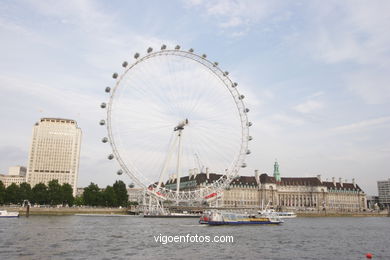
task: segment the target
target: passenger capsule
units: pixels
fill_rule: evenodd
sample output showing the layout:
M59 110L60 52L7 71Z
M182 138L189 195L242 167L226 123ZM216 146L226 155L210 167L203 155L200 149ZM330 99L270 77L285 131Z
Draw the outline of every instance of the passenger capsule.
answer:
M176 45L175 48L177 50L181 49L180 48L180 45Z
M244 163L240 166L243 168L247 167L247 165L248 164Z
M137 59L139 58L140 54L139 53L135 53L134 58Z
M247 155L251 154L251 152L252 151L248 150L246 152Z
M122 67L126 68L128 64L127 60L126 62L125 60L122 64Z
M241 100L242 100L246 97L244 95L240 95L239 98Z
M151 53L153 50L154 49L150 47L147 49L147 53Z
M237 87L238 85L237 81L236 83L235 81L232 85L233 88Z
M190 48L189 51L190 52L192 53L193 51L194 53L194 49Z
M224 72L224 76L226 76L230 74L228 73L230 72L226 71Z
M117 171L117 175L122 175L123 174L123 170L121 169Z
M219 63L218 62L214 62L213 65L215 67L219 65Z
M252 136L248 136L248 141L254 140L253 139L253 137Z
M164 44L161 46L161 50L165 50L167 46Z
M205 59L207 56L206 54L203 54L202 57L203 58Z
M103 126L104 124L105 126L105 120L102 120L98 123Z
M245 108L244 112L247 113L250 111L249 108Z
M103 137L102 140L103 143L107 143L108 142L108 138L107 137Z
M249 127L253 125L252 122L248 122L248 124L247 124Z
M112 77L115 79L119 76L118 75L117 73L113 73Z
M110 93L111 88L110 87L106 87L105 90L106 93Z
M112 155L111 153L107 158L110 160L112 160L114 157L113 153Z
M100 107L102 108L106 108L106 103L102 102L104 103L101 103Z

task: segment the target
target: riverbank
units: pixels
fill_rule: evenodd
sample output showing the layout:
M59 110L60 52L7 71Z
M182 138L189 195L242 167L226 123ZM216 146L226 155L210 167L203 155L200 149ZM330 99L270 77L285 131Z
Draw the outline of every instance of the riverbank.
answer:
M29 213L31 215L64 215L87 214L108 214L127 215L127 208L106 208L72 207L65 207L59 208L51 207L45 208L31 207ZM26 215L26 207L1 207L1 209L4 209L10 212L14 212L18 211L21 216Z
M136 212L131 211L126 208L109 208L79 207L59 207L61 208L53 207L41 208L35 207L31 207L29 214L32 215L64 215L87 214L107 214L124 215L135 214ZM327 212L323 211L319 212L318 211L314 212L296 212L297 217L389 217L390 215L387 211L375 212ZM26 207L0 207L0 209L4 209L10 212L18 212L22 216L26 215Z
M322 211L324 212L297 212L297 217L389 217L389 213L387 211L377 212L326 212Z

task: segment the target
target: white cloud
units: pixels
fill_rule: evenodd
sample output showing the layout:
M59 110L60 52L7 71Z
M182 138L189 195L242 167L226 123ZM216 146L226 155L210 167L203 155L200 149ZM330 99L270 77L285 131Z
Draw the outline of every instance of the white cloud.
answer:
M315 56L327 62L332 63L347 61L351 61L363 64L375 64L390 63L382 58L388 56L390 47L390 35L388 31L390 24L388 17L388 12L390 5L390 1L358 1L335 1L322 5L319 9L317 3L313 4L308 10L312 11L311 40L308 44L312 47L313 53Z
M259 1L243 0L239 1L231 0L202 1L198 0L194 0L189 2L185 1L187 6L192 8L197 7L207 14L210 18L215 19L219 27L224 28L244 28L243 32L247 31L248 28L274 15L276 20L286 16L276 12L281 5L286 5L283 3L277 3L274 1ZM234 36L238 36L237 32Z
M305 114L310 113L316 110L320 109L324 106L322 102L313 100L309 100L297 105L293 107L293 109L301 113Z
M341 126L331 129L332 131L342 133L346 133L353 132L366 129L367 128L384 126L390 123L390 116L386 116L388 117L381 117L362 121L346 125Z
M282 114L276 114L271 117L272 120L276 121L290 125L296 126L300 126L300 125L304 124L304 120L300 118L289 116Z
M375 70L369 70L361 71L354 73L349 74L346 78L346 82L348 89L360 97L364 101L368 104L382 104L390 102L390 76L387 71Z

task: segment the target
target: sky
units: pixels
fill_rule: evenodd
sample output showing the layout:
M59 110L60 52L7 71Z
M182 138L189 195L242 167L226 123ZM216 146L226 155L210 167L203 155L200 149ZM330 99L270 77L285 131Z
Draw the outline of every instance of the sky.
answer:
M252 175L255 169L272 175L274 160L278 160L282 177L322 175L322 179L343 178L350 182L353 177L368 195L377 194L377 181L388 179L390 175L390 34L390 1L265 1L235 0L139 1L57 1L3 0L0 4L0 77L1 100L0 172L6 173L9 166L27 164L33 124L43 117L57 117L75 119L83 132L78 185L82 187L92 182L104 187L118 179L116 162L107 160L110 148L99 140L107 133L97 124L105 115L98 105L107 99L104 88L113 84L112 73L121 69L121 63L125 60L132 61L135 52L145 53L148 47L159 48L163 43L171 48L177 44L186 49L192 48L199 54L206 53L211 60L217 60L222 68L229 71L231 78L239 83L240 92L245 93L246 103L251 110L249 116L254 125L250 130L254 139L250 144L251 154L247 159L248 167L240 171L240 175ZM120 176L126 183L132 182L125 176Z

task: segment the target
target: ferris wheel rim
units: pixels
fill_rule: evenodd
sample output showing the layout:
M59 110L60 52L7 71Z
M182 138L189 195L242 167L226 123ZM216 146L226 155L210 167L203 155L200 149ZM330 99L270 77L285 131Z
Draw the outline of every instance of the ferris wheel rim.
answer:
M236 158L232 158L232 165L230 170L221 175L222 177L207 187L203 187L190 191L181 191L183 197L194 198L202 197L205 193L225 188L238 174L240 168L244 165L245 158L248 153L248 142L252 139L249 135L249 127L251 124L248 120L247 112L249 111L246 107L243 101L243 97L237 89L237 83L233 82L228 75L228 72L224 72L218 65L218 63L209 61L205 55L199 55L190 50L188 51L177 49L162 49L154 52L149 49L147 54L141 57L137 52L135 56L136 61L131 64L124 62L122 66L126 69L119 75L114 72L113 77L116 81L110 93L109 101L107 106L106 125L109 143L112 149L113 156L118 162L121 168L132 180L137 185L148 190L148 192L157 195L163 199L167 199L174 192L177 197L176 191L162 187L156 189L156 185L142 182L137 174L137 169L130 169L129 165L122 158L121 153L117 147L116 140L112 130L112 106L115 100L115 94L126 74L137 65L149 59L160 56L174 56L189 59L194 61L206 68L221 81L232 97L239 115L241 123L241 137L240 150Z

